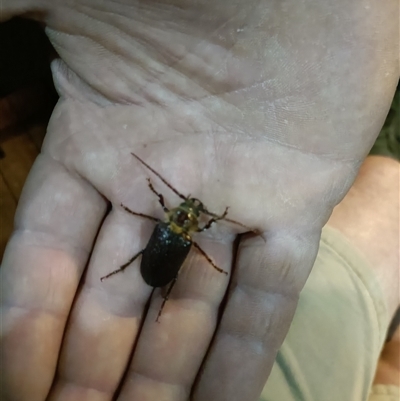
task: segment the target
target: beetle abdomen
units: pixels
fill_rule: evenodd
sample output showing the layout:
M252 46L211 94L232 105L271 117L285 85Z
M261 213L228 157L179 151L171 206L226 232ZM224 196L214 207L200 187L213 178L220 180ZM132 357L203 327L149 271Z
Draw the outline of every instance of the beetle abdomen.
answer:
M181 235L173 232L169 227L169 223L158 223L155 228L149 241L143 253L141 263L141 274L145 282L152 287L163 287L173 280L178 273L191 248L192 242L186 239Z

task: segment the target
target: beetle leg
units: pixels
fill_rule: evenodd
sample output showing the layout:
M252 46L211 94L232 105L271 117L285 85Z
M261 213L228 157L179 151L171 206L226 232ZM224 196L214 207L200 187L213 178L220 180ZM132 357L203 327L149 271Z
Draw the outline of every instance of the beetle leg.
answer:
M203 227L198 229L197 231L200 232L204 231L210 228L213 223L219 220L221 220L225 218L228 212L229 207L226 207L226 208L224 212L221 216L217 216L210 219Z
M207 260L218 272L223 273L227 275L228 273L224 270L218 267L199 245L195 242L193 241L192 243L197 249Z
M160 222L160 220L159 219L145 214L134 212L127 207L125 206L121 203L121 205L120 206L125 210L131 214L145 218L158 222Z
M128 262L122 265L121 267L114 271L110 273L105 276L101 277L101 281L110 277L111 276L123 271L124 270L139 256L143 253L145 249L142 250L131 258Z
M165 304L169 298L170 292L171 294L172 289L175 284L177 280L177 275L172 281L169 286L166 293L165 298L164 296L163 301L162 303L156 319L156 322L159 322L159 319L161 315L163 309L165 305Z
M151 182L150 178L147 178L148 184L150 189L158 198L161 205L165 213L169 212L169 210L165 205L164 199L163 195L157 192L154 188Z

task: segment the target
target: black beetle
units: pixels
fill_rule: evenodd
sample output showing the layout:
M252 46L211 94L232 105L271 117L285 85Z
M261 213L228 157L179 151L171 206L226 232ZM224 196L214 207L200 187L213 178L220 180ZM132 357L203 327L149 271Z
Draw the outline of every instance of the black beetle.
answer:
M258 234L259 233L236 221L227 218L228 206L222 215L218 215L207 210L201 201L196 198L187 197L180 193L156 171L136 155L131 154L160 179L176 194L184 201L177 207L169 210L165 205L163 195L157 192L148 177L148 185L152 192L156 194L166 215L165 221L140 213L134 212L122 204L121 205L126 211L134 215L150 219L157 223L146 247L136 254L126 263L116 270L101 278L101 281L117 273L122 271L142 254L142 259L140 268L142 277L147 284L153 287L163 287L170 283L157 317L157 322L169 295L177 279L178 273L193 244L197 249L218 272L228 274L227 272L218 267L196 242L192 240L191 234L209 229L213 223L223 219L246 228ZM211 216L210 220L203 226L199 228L199 218L201 213Z

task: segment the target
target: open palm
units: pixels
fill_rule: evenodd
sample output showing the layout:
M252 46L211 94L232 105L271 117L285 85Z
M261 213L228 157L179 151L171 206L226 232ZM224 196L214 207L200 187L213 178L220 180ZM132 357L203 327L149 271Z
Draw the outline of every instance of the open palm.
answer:
M29 3L5 1L3 17L28 10L40 11L47 33L61 58L53 62L53 74L61 97L51 119L45 143L28 179L17 211L16 228L8 246L1 271L2 308L3 391L7 400L110 400L118 393L118 400L187 400L191 393L194 400L254 400L259 395L293 316L299 293L310 271L318 248L320 232L331 212L349 188L384 119L396 83L395 2L372 6L368 13L360 1L359 6L318 1L248 2L239 5L224 1L183 4L171 2L96 2L82 1L71 7L51 4L39 10ZM194 238L218 266L230 274L219 274L195 248L189 253L158 324L156 318L165 292L148 286L140 275L139 259L123 272L101 282L99 278L118 268L147 245L155 223L126 213L121 204L136 212L163 219L163 211L147 183L149 177L156 191L163 194L168 207L176 207L181 200L167 186L132 157L131 151L140 156L183 194L197 197L214 213L221 214L229 206L228 217L263 232L266 242L258 236L237 236L244 228L222 220ZM363 21L365 28L357 26L358 41L353 40L356 21ZM378 68L377 52L386 62Z

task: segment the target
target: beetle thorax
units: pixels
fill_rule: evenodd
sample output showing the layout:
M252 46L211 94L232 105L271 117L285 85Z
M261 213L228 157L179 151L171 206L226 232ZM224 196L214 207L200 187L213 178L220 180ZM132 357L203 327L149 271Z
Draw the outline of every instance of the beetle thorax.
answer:
M198 215L197 211L190 207L189 208L186 204L182 204L176 208L170 210L167 214L167 220L170 224L170 227L172 231L178 234L194 232L198 230Z

